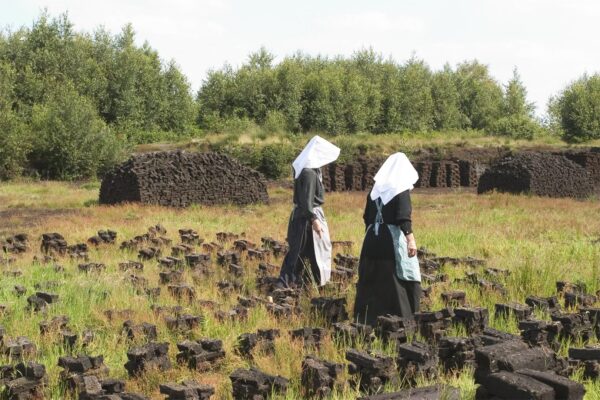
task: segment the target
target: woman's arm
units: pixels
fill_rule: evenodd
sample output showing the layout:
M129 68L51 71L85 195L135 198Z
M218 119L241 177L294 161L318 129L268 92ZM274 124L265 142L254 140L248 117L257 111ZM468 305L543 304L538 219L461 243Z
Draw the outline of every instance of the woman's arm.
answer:
M317 180L318 178L316 173L312 169L304 168L297 179L296 186L298 203L296 212L299 217L307 219L312 222L316 217L313 211L313 204L316 188Z
M413 258L417 253L417 249L416 240L412 228L412 208L410 196L410 192L408 191L403 192L398 195L398 203L396 209L396 222L405 235L407 240L408 256Z
M412 207L411 203L410 192L407 190L397 195L395 207L394 224L399 226L403 233L407 236L412 233L412 220L411 216L412 212Z

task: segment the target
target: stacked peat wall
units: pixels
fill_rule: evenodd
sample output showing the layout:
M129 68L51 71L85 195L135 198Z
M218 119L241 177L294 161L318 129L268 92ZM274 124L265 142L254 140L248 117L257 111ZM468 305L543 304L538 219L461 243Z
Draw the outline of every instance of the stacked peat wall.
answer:
M268 197L265 178L259 173L243 165L228 156L215 153L198 153L178 151L135 154L127 161L110 172L101 183L99 204L114 204L124 202L136 202L177 207L184 207L195 203L208 205L230 203L241 205L268 202Z
M561 155L539 152L524 152L519 154L505 158L488 168L479 180L477 192L482 193L494 190L513 193L529 193L541 196L585 198L593 193L594 188L588 171L578 164Z
M589 173L591 178L594 185L600 185L600 147L595 147L597 148L592 148L587 151L568 151L561 153L556 153L563 155L570 160L580 165Z
M412 162L419 175L419 179L414 187L429 188L445 188L476 187L479 177L488 165L479 161L469 160L425 160ZM374 176L386 158L360 158L355 161L346 163L332 163L322 168L323 180L325 190L329 192L336 191L363 191L370 190L374 182Z
M493 148L489 149L463 149L441 157L434 154L418 154L411 160L419 175L415 188L439 188L480 187L480 193L494 189L515 192L528 192L545 196L568 197L587 197L590 193L590 184L600 189L600 148L554 152L537 149L515 153L505 148ZM343 163L335 162L322 168L325 191L369 191L374 182L373 177L386 159L382 157L360 157L355 160ZM520 166L508 166L500 168L498 163L506 164L509 159L518 161ZM527 176L527 171L535 173L532 181ZM479 182L485 174L484 182ZM556 169L555 175L549 172Z

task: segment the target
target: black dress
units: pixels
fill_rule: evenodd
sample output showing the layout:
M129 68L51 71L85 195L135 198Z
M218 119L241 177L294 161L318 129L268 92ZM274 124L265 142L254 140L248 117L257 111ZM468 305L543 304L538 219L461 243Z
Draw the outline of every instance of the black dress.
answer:
M356 289L356 296L354 310L354 318L357 322L375 325L378 316L388 314L396 315L407 318L412 318L415 312L419 311L421 292L420 282L399 280L396 274L395 249L390 231L383 224L379 229L379 236L375 235L373 229L369 229L365 236L361 253L359 267L359 278ZM383 223L398 225L405 235L412 233L410 192L407 190L397 195L382 208ZM376 203L371 199L369 193L363 217L366 227L374 223L377 213Z
M294 208L289 219L287 237L289 248L282 265L279 279L282 286L288 287L303 284L312 279L318 282L320 278L320 274L315 255L313 236L312 222L316 217L314 209L324 204L324 190L320 176L320 169L305 168L294 181L294 192L293 196ZM305 264L303 260L307 260L310 265L310 270Z

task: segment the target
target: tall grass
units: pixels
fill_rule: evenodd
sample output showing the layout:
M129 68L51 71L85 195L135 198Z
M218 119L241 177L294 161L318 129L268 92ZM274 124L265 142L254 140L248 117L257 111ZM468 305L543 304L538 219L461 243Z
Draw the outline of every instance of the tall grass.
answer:
M364 151L389 153L395 151L411 152L423 148L443 148L455 146L466 147L491 147L504 146L515 148L543 146L556 147L579 146L600 146L600 140L591 141L578 145L569 145L562 141L559 137L550 135L537 137L533 140L515 139L510 137L489 135L484 132L476 130L466 130L373 134L364 132L348 135L332 135L320 132L311 132L304 134L295 134L288 132L268 132L256 126L240 131L216 133L208 132L195 138L178 141L160 141L156 143L141 144L136 147L136 151L151 151L173 149L190 149L197 148L204 150L222 148L227 145L253 146L260 147L267 145L280 144L296 146L304 145L312 135L317 134L335 143L342 148L353 149L360 149Z
M277 319L260 306L250 311L248 320L220 323L208 309L195 302L182 304L187 312L206 316L202 326L192 333L170 332L162 319L150 310L150 304L178 304L164 287L159 298L154 300L137 293L117 266L119 262L136 258L136 253L118 250L118 246L103 246L90 251L90 260L106 263L107 269L102 273L80 274L75 260L59 259L66 272L56 272L51 266L33 263L41 232L62 232L70 243L83 242L99 229L112 228L118 232L118 241L128 239L157 223L163 224L174 242L178 241L177 228L192 227L210 242L218 231L244 232L251 241L260 243L261 235L285 239L291 194L288 189L270 188L271 204L245 207L223 206L176 209L130 204L118 206L99 206L92 203L97 197L97 184L32 183L22 182L0 185L0 235L24 231L30 234L33 250L2 270L21 270L21 277L3 277L0 283L0 302L10 309L0 322L9 337L26 336L36 343L39 353L36 359L45 365L50 376L48 397L57 399L69 396L59 384L58 357L69 352L60 343L58 332L41 336L38 325L40 321L62 314L70 317L70 327L77 332L92 327L96 339L86 348L78 347L73 351L104 355L112 376L125 379L126 351L132 344L121 334L122 320L109 321L102 311L109 309L133 309L135 322L148 322L158 325L159 340L170 342L170 356L174 362L177 342L187 338L213 337L223 340L227 355L223 363L210 373L199 373L177 365L166 373L151 372L127 381L128 390L143 392L158 399L158 384L190 378L216 386L218 399L231 399L231 384L227 376L236 368L254 365L267 372L291 378L291 387L287 395L274 398L302 399L299 382L302 358L308 353L336 362L344 362L345 346L327 339L320 348L306 348L286 335L289 329L319 324L303 301L303 312L293 318ZM439 294L449 289L466 290L468 304L492 308L496 302L523 301L528 294L554 295L556 280L582 281L592 291L598 289L598 268L600 264L600 246L591 240L600 237L600 202L561 200L499 194L481 196L459 191L433 195L416 191L413 195L413 223L418 244L442 255L484 257L488 266L509 269L510 275L498 279L507 289L507 295L451 280L435 285L422 306L426 309L440 309L443 305ZM333 193L327 195L325 209L333 240L353 240L352 254L358 255L364 229L362 218L365 193ZM234 352L237 336L271 326L282 330L274 355L256 354L253 360L242 358ZM198 298L216 300L225 311L237 303L237 293L223 296L215 287L215 281L232 278L224 268L214 265L214 274L204 280L194 280L189 271L185 272L186 281L194 285ZM34 292L34 284L57 280L58 287L48 290L60 295L59 302L50 306L46 314L25 310L26 297ZM441 376L441 381L459 387L464 398L473 399L475 388L470 370ZM243 259L245 291L253 291L257 262ZM345 297L351 311L355 293L353 283L342 287L328 286L327 293ZM330 397L336 399L355 398L357 394L348 376L344 376L341 387ZM492 314L490 326L518 334L516 322L510 318L495 318ZM142 275L157 287L159 267L156 262L146 262ZM463 266L444 266L441 272L460 279L469 269ZM588 399L600 398L598 383L586 382ZM387 354L394 354L394 348L376 341L372 347ZM12 291L16 283L28 288L27 296L17 297ZM460 327L453 327L452 334L464 334ZM564 343L561 352L565 353L570 343ZM422 379L419 385L435 383ZM273 258L271 262L279 265L282 260ZM536 310L539 317L549 317ZM0 362L10 361L2 356Z

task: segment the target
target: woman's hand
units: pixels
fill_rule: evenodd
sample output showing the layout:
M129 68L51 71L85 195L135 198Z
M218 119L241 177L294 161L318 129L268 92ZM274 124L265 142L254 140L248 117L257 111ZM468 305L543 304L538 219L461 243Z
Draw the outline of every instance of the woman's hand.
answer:
M319 220L318 219L314 219L312 222L312 229L316 232L320 239L322 238L323 231L323 227Z
M417 252L417 247L413 232L408 235L406 235L407 244L408 256L412 257L416 256Z

